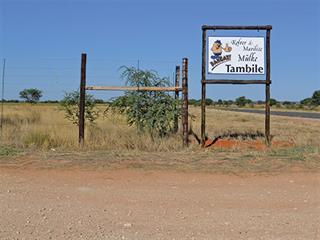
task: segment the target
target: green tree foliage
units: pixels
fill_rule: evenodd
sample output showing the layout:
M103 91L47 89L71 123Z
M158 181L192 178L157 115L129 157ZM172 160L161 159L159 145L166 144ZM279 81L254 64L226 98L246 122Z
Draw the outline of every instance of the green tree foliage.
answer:
M285 106L291 106L295 105L295 102L288 101L284 101L281 103Z
M272 98L270 98L270 106L272 106L277 105L278 101L276 99Z
M99 104L103 104L106 102L102 99L94 99L94 103Z
M189 105L197 106L200 106L201 104L201 100L193 99L189 99L189 103L188 101Z
M148 132L152 137L157 136L163 137L171 133L174 127L174 120L176 116L180 117L181 107L181 102L175 99L170 95L168 93L156 91L127 91L124 95L113 100L106 111L117 111L126 115L128 124L136 126L139 132ZM137 69L133 67L122 67L121 77L126 80L126 86L151 87L164 87L171 86L167 78L160 78L156 72L145 70L145 71Z
M207 106L209 105L213 105L214 101L212 99L208 98L207 99L206 97L205 102Z
M223 106L224 105L228 107L234 104L235 103L231 100L224 100L223 102Z
M318 106L319 104L320 106L320 90L318 90L314 92L311 98L312 100L312 105Z
M307 106L312 105L312 98L307 98L302 100L301 99L300 104Z
M201 106L201 99L197 100L198 99L189 99L189 105L197 106ZM205 102L207 106L209 105L213 105L214 103L214 101L212 99L208 98L207 99L206 97Z
M33 103L37 103L40 99L42 96L42 91L38 89L34 88L28 88L30 89L25 89L19 92L20 98L24 99L26 102Z
M300 101L300 104L304 106L315 107L320 105L320 90L316 90L318 91L315 91L311 97L307 98L304 99Z
M71 121L73 124L78 125L79 123L79 108L80 96L79 91L72 91L74 92L69 92L65 93L63 100L60 103L60 109L65 112L65 118ZM94 121L98 118L99 114L99 112L95 109L95 105L96 105L94 97L92 95L86 94L85 109L85 120L89 121L90 123L94 123Z
M242 107L246 105L247 104L253 103L252 102L252 100L248 99L244 96L242 96L240 97L235 100L235 104L240 107Z
M222 99L218 99L217 104L219 105L223 105L223 100Z

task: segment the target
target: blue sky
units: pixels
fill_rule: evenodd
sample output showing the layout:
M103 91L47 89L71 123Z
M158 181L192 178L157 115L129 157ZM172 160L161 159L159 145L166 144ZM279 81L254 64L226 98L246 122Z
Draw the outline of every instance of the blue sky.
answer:
M318 0L231 0L227 1L177 0L109 0L24 0L0 0L0 59L6 58L6 70L5 99L18 99L19 91L25 88L34 87L43 90L45 99L60 99L65 91L75 90L79 87L80 69L80 56L82 52L88 53L87 77L88 85L124 85L124 81L119 78L119 67L123 65L136 66L139 59L141 69L155 69L163 76L173 78L175 65L180 64L183 57L189 57L189 86L191 98L200 98L201 60L201 28L202 24L215 25L272 25L271 40L271 76L272 80L271 93L272 97L281 100L298 101L312 95L313 91L320 88L320 5ZM232 99L244 95L255 100L264 99L264 87L259 85L242 86L216 85L208 85L207 96L214 99ZM219 31L214 34L229 35L261 36L265 33L256 31L244 32L227 32ZM120 93L112 92L96 93L96 97L107 99Z

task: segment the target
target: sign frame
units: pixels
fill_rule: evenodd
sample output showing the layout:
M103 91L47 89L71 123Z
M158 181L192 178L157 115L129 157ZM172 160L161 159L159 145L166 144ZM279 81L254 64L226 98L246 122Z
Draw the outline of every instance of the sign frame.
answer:
M202 25L202 58L201 81L202 88L201 95L201 144L203 148L205 145L206 133L205 135L206 123L206 105L205 101L206 97L206 85L209 84L265 84L265 141L267 146L271 146L270 125L270 87L271 83L270 54L270 34L272 29L272 25L244 26L226 26L206 25ZM228 79L207 79L207 62L208 58L207 39L207 31L211 30L254 30L258 31L262 30L265 31L265 49L264 53L265 63L265 80L250 80ZM254 76L257 74L242 74L245 76ZM237 75L236 73L231 75Z

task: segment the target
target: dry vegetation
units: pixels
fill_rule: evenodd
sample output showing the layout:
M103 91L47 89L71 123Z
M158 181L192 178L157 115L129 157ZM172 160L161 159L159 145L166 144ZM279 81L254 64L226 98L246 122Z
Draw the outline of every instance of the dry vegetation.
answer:
M58 105L50 104L7 104L5 107L1 144L21 148L32 147L45 150L53 148L64 150L78 150L78 130L76 125L73 125L64 118L64 113L60 111ZM103 114L104 106L100 105L99 109L101 113L97 123L93 125L87 124L86 133L86 150L131 150L131 149L143 151L177 151L181 150L181 139L179 135L173 135L167 138L152 140L148 135L142 134L138 134L135 127L128 127L124 116L111 114L107 115ZM320 147L320 122L316 120L309 120L275 116L271 118L273 141L284 141L298 147L311 146ZM229 112L207 108L207 128L208 136L214 138L215 136L222 135L228 132L233 133L247 133L264 132L264 116L256 114L238 113ZM200 108L196 107L191 107L191 114L195 116L191 123L193 130L200 136Z
M279 116L271 116L271 133L273 141L283 141L288 142L297 147L309 146L320 147L320 121L304 119L283 117ZM221 110L218 110L207 108L207 130L209 137L220 135L223 135L226 131L244 133L250 133L258 131L264 133L264 115L243 113L229 112ZM193 108L192 112L195 116L200 116L200 108ZM197 117L194 129L200 129L199 117Z
M72 124L64 118L64 113L58 105L50 104L7 104L5 107L3 132L1 141L3 145L12 146L20 148L32 148L45 150L53 148L57 150L78 150L78 127ZM164 151L177 150L181 148L180 136L174 136L164 139L158 139L154 141L147 135L137 133L136 128L128 126L124 117L120 115L116 115L112 114L108 115L103 114L105 107L99 105L100 117L95 124L91 125L87 122L86 129L86 141L85 150L130 150L132 149L144 151Z
M232 169L233 173L238 168L251 171L252 166L258 166L265 169L279 167L279 163L275 164L271 161L265 162L266 158L284 161L280 167L291 165L294 160L309 168L319 168L320 164L320 121L303 119L272 116L271 122L273 141L290 143L290 147L283 148L273 147L264 151L259 151L252 149L243 149L235 147L231 149L221 149L214 147L204 150L193 142L188 150L182 149L181 135L173 135L167 138L152 140L148 135L138 134L135 128L127 126L125 118L119 115L102 115L94 126L87 126L86 133L86 147L79 152L77 126L73 125L64 118L64 113L59 110L59 105L49 104L5 104L4 123L2 131L0 155L9 155L10 151L5 147L31 152L46 152L46 157L61 158L67 159L76 158L80 162L85 163L89 159L93 161L98 159L97 164L119 166L117 159L133 167L146 167L151 166L180 168L181 169ZM207 131L210 138L229 132L236 133L252 133L264 131L264 116L256 114L236 113L207 108ZM200 108L191 106L191 112L195 117L192 123L193 130L199 135L200 123ZM100 109L103 114L104 106L100 105ZM67 152L72 154L67 156Z

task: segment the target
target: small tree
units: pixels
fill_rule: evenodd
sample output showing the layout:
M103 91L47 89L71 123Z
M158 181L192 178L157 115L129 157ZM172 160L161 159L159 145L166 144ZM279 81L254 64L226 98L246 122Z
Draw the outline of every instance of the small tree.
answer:
M273 106L277 104L278 103L276 99L272 98L270 98L270 106Z
M103 104L106 102L102 99L94 99L94 103L99 104Z
M65 93L63 100L60 103L61 110L65 112L65 118L71 121L73 124L78 125L79 123L79 108L80 96L79 91L72 91L74 92ZM92 95L86 94L85 109L85 119L91 123L95 123L93 122L98 118L99 114L99 112L95 110L95 105L96 105L94 97Z
M109 108L106 110L117 111L126 114L128 125L136 125L138 132L147 132L152 136L157 135L163 137L173 132L175 118L180 116L181 106L180 101L175 99L170 95L168 93L155 91L127 91L124 96L116 98L115 100L111 102ZM122 67L122 78L126 80L126 85L132 86L149 87L164 87L171 86L167 78L160 78L156 72L147 70L143 71L132 67Z
M301 99L300 104L307 106L313 105L312 104L312 98L306 98L302 100Z
M247 104L253 103L252 102L252 100L248 99L247 100L245 96L242 96L240 97L235 100L235 104L240 107L242 107L246 105Z
M205 101L206 105L213 105L214 101L212 99L208 98L206 98Z
M320 105L320 90L318 90L314 92L311 98L312 100L311 102L313 106L314 104L315 106Z
M25 99L25 101L31 103L35 103L39 101L42 96L42 91L38 89L34 88L29 88L31 89L25 89L19 92L20 98Z

